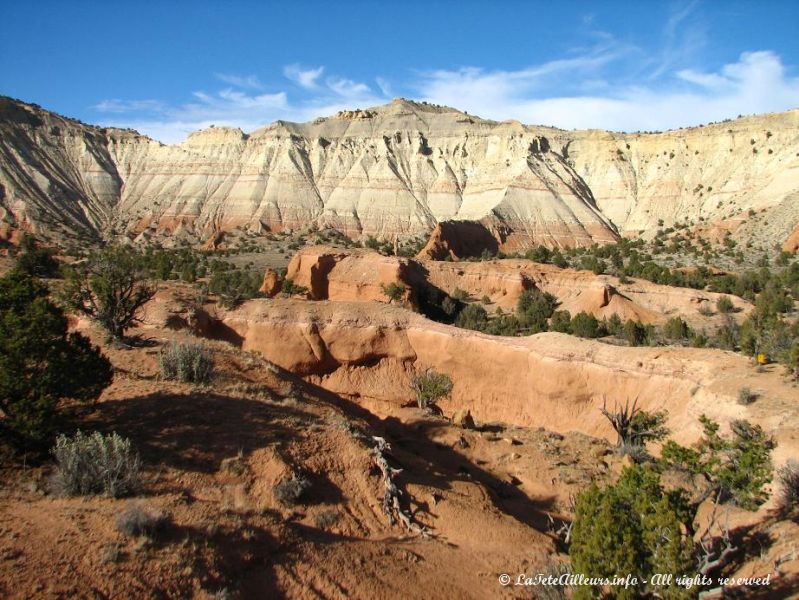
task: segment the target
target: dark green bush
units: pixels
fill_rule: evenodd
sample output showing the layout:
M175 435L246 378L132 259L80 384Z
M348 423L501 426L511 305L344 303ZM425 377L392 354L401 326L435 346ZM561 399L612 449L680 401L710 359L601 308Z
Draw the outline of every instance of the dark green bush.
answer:
M66 318L61 310L48 299L48 289L23 272L13 272L0 279L0 408L2 412L0 431L16 447L40 447L51 440L57 426L59 401L64 397L86 402L94 400L112 380L111 364L86 338L77 333L68 333Z

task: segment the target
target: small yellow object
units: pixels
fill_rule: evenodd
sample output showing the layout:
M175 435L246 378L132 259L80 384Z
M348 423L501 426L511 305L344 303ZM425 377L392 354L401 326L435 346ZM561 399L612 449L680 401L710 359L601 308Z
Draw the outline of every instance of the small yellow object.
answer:
M764 365L768 363L769 362L767 357L765 353L758 353L756 359L758 365Z

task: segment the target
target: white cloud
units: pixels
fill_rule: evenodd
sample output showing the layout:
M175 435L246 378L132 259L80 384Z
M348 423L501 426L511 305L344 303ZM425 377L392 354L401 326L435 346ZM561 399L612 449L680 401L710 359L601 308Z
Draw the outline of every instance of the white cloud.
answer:
M525 123L550 125L565 128L597 128L632 131L664 130L748 114L777 111L799 107L799 78L788 73L779 56L771 51L745 52L734 62L711 71L687 66L669 69L655 82L644 76L630 76L631 70L640 74L641 49L617 43L610 35L596 33L597 46L571 51L565 57L515 70L491 70L475 67L416 72L404 81L375 78L375 89L365 83L334 74L320 81L325 67L304 70L294 65L285 68L301 89L258 91L235 85L211 92L195 90L187 102L172 105L156 100L105 99L93 108L107 117L104 124L134 128L164 142L180 141L190 132L211 124L234 126L249 132L277 120L307 121L345 109L363 108L387 102L397 91L409 97L450 106L496 120L515 119Z
M158 112L162 110L166 107L163 103L153 99L145 100L133 100L105 99L92 107L99 112L114 113L141 112L152 111Z
M545 69L535 68L512 72L501 71L489 72L471 68L454 71L437 71L424 77L418 84L422 99L436 103L453 105L471 113L498 120L517 119L526 123L544 124L567 128L599 128L615 130L661 130L719 120L745 114L778 111L799 106L799 78L788 77L779 57L771 51L742 53L737 62L726 65L715 73L704 73L688 70L680 71L663 83L646 86L626 85L604 87L602 95L578 93L546 97L549 90L538 90L530 73L552 72L551 66ZM579 63L564 73L571 78Z
M392 97L393 95L392 88L390 83L387 79L377 76L375 81L383 96L388 97Z
M301 87L307 89L313 89L317 88L316 80L321 76L324 70L323 66L316 68L303 69L302 67L296 64L295 64L285 66L283 72L286 77Z
M263 85L257 76L253 75L242 76L233 74L215 73L216 78L230 85L241 88L250 89L262 89Z

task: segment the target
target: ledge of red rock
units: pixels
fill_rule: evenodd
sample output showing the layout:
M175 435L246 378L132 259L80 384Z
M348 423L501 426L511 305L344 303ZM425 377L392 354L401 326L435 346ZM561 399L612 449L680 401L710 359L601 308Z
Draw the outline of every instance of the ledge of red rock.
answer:
M286 278L298 285L308 288L311 300L326 300L367 302L371 301L391 302L384 290L388 286L392 284L402 287L400 302L413 307L417 307L417 293L419 286L424 284L425 276L418 262L409 259L384 256L372 250L362 249L342 251L323 246L316 246L301 250L292 259L288 267Z
M759 407L743 407L737 403L737 391L746 384L792 406L793 418L783 417L778 454L790 453L797 445L789 440L799 432L799 392L785 385L778 373L754 373L745 357L717 350L682 348L635 348L615 346L555 333L547 333L522 338L490 336L437 323L398 307L366 303L316 302L277 299L251 301L225 315L223 324L241 338L244 350L259 351L265 358L333 392L361 402L403 404L413 401L410 380L412 373L429 367L450 376L455 385L450 398L440 405L447 415L466 407L479 422L497 421L612 437L611 430L598 411L605 401L610 405L636 399L644 410L669 410L669 426L679 440L694 438L701 434L697 417L703 413L723 423L744 416L773 430L774 424Z
M488 298L490 302L506 310L514 310L523 291L536 288L554 295L560 302L559 309L575 314L584 311L604 319L616 314L623 320L631 319L647 323L659 323L677 314L692 324L712 325L700 311L702 307L714 307L721 294L692 289L659 285L643 280L632 280L624 285L615 277L608 275L596 275L590 271L566 269L522 259L509 259L474 262L455 262L387 257L369 249L339 250L324 245L301 249L292 259L286 276L294 282L309 289L309 298L316 300L389 302L383 288L392 283L405 287L401 303L416 309L418 294L427 287L432 287L453 295L456 289L464 290L474 299ZM743 316L750 310L751 304L735 296L728 296Z

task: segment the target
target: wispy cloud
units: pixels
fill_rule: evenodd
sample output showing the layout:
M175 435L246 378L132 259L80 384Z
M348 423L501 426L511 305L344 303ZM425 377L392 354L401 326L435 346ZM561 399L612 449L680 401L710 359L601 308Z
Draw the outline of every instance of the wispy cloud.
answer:
M215 73L215 77L221 81L230 85L241 88L258 90L263 88L263 85L256 75L249 75L245 76L233 74Z
M316 68L304 68L297 64L293 64L285 66L283 72L286 77L301 87L309 90L317 88L317 79L324 73L324 67L320 66Z
M324 66L305 67L295 63L284 67L282 84L264 84L254 75L215 74L227 87L211 91L193 91L183 103L170 104L156 99L106 99L94 106L108 125L131 126L166 143L180 141L190 132L211 124L235 126L249 132L276 120L306 121L342 110L383 104L396 94L451 106L495 120L516 119L525 123L551 125L563 128L601 128L615 130L663 130L747 114L799 108L799 79L787 69L779 55L771 51L745 52L727 64L708 68L693 55L705 42L703 24L697 2L681 3L659 27L653 27L660 41L647 50L602 31L593 17L582 18L584 44L566 49L561 56L513 70L492 69L467 65L446 69L424 69L392 74L391 80L378 76L366 82L337 73L329 73Z
M152 111L157 112L164 110L167 106L160 101L151 99L143 100L135 100L105 99L92 107L100 112L111 113L148 112Z
M421 97L431 102L455 105L482 116L500 120L513 118L528 123L553 125L563 128L601 128L615 130L660 130L718 120L743 114L777 111L799 106L799 78L788 77L778 54L767 51L742 53L738 61L724 66L717 72L680 71L663 82L646 86L636 85L601 87L602 94L541 95L520 93L518 83L527 81L529 71L484 73L478 70L463 69L450 72L437 72L421 81Z
M232 86L212 92L194 90L189 101L174 106L153 100L104 100L93 107L108 117L102 120L107 125L134 128L147 135L167 143L179 142L192 132L212 125L238 127L248 133L276 120L305 121L342 110L379 104L388 100L384 94L376 93L366 84L342 77L332 76L319 83L315 82L323 73L323 67L296 73L297 79L312 87L304 97L291 101L287 90L258 93L243 88L253 88L257 79L250 81L249 77L238 79L216 76Z

